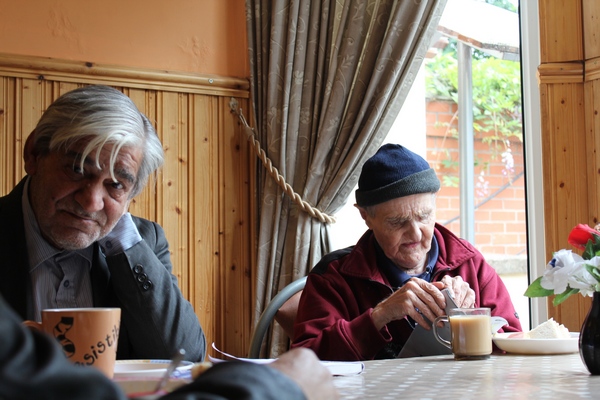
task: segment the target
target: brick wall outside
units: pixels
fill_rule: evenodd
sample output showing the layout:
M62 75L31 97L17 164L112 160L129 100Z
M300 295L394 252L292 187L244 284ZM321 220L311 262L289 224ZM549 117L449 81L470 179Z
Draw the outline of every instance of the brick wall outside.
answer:
M482 141L482 133L475 133L474 155L476 166L474 171L476 188L475 201L475 246L485 255L526 256L525 183L524 176L523 146L521 141L512 141L510 145L514 163L513 171L506 171L500 152L494 153L490 146ZM460 219L459 188L444 185L444 177L459 177L458 166L446 167L442 162L449 158L458 163L458 139L447 133L448 127L444 124L451 122L456 131L458 122L452 119L457 109L454 102L427 101L427 160L436 171L442 184L437 200L437 221L456 233L460 234ZM482 182L478 181L481 170L485 173Z

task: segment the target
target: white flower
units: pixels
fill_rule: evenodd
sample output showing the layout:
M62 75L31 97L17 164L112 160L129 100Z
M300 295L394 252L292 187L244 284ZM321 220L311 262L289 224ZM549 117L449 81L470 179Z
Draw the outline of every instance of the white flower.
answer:
M596 256L589 260L586 260L581 263L583 267L571 276L568 282L569 286L574 289L579 289L581 294L585 296L592 296L596 288L598 281L589 273L585 267L586 264L595 267L597 270L600 266L600 257Z
M569 283L569 279L572 275L577 274L582 275L580 269L585 269L583 262L585 261L582 257L570 250L563 249L555 253L553 259L547 266L540 283L543 288L549 290L553 290L555 294L560 294L566 291Z

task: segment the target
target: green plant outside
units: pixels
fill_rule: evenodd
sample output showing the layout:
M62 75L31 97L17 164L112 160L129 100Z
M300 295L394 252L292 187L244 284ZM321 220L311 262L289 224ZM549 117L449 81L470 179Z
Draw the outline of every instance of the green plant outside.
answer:
M503 159L510 153L510 142L515 140L522 141L521 85L520 66L518 62L503 60L488 56L476 50L472 62L473 116L473 127L474 135L489 145L492 152L496 157L502 155ZM425 78L427 99L438 100L458 102L458 64L456 56L456 46L455 42L449 45L444 52L427 61ZM450 177L443 177L444 184L450 186L458 186L458 180ZM457 137L458 131L447 123L447 134ZM446 167L453 167L457 164L455 160L447 159L441 161ZM508 156L508 164L512 158ZM481 164L481 168L485 168L485 164Z

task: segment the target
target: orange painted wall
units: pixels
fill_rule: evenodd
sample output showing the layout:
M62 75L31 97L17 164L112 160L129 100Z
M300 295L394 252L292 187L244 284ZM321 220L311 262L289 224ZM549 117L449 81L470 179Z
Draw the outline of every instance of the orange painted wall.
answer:
M0 0L0 53L48 57L113 65L246 78L249 70L247 51L245 8L245 0L104 0L100 1L76 0Z

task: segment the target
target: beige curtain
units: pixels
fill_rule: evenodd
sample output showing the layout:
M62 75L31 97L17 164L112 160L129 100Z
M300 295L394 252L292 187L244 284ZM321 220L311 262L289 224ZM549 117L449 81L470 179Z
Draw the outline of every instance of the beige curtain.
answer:
M327 215L333 215L348 201L355 201L352 192L364 161L375 152L386 136L405 98L430 44L446 0L299 0L246 0L251 74L251 95L257 139L265 153L286 181L301 198ZM265 169L261 168L258 187L259 217L258 268L256 279L255 321L274 295L290 282L307 274L323 255L331 251L328 235L328 225L306 213L287 195ZM275 327L263 347L263 355L274 357L288 349L288 339L279 327Z

